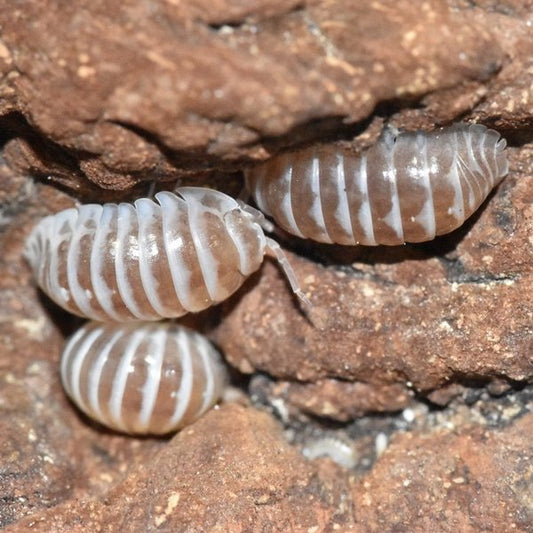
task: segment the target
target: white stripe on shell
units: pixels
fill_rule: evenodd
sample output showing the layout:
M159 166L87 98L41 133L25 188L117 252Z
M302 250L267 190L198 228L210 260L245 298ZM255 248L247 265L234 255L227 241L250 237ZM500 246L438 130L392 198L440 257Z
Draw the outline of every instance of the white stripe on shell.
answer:
M117 230L115 254L115 272L118 291L123 302L132 315L139 319L146 319L146 314L141 309L133 293L130 277L131 275L126 267L126 261L130 261L134 265L139 259L139 246L137 236L132 233L132 221L136 216L135 210L133 206L129 204L122 203L118 205L117 214ZM132 275L136 275L135 270Z
M192 201L187 202L189 226L197 256L198 262L209 297L214 304L218 301L217 295L219 282L218 269L218 262L209 246L209 240L203 222L206 210L198 202Z
M321 239L331 242L331 238L328 234L325 223L320 192L320 161L315 151L313 151L309 173L310 173L308 183L312 196L312 202L308 212L310 217L316 224L321 233ZM306 176L309 174L306 171Z
M361 193L361 199L362 199L358 214L358 219L365 235L365 244L376 245L377 243L375 237L371 208L369 200L368 191L367 158L365 154L363 154L360 159L359 169L356 170L356 183Z
M456 135L451 135L452 148L453 158L450 170L446 180L447 183L451 183L454 191L454 201L452 206L448 210L448 214L452 214L458 221L462 222L465 220L464 201L463 193L460 176L458 170L458 140Z
M335 214L335 218L346 234L350 237L352 244L356 244L350 213L349 204L347 194L345 172L345 159L342 153L338 153L337 156L337 164L334 173L337 178L336 183L337 188L338 204L337 209Z
M199 416L202 414L209 408L213 401L215 394L215 381L213 365L214 365L213 360L216 356L210 344L200 335L194 334L191 340L200 355L203 365L203 369L205 377L205 385L203 393L203 401L201 406L195 416Z
M112 380L111 391L111 395L109 399L109 410L111 423L116 427L124 431L127 431L122 414L123 399L125 392L129 374L134 370L132 363L139 346L146 337L146 331L142 330L138 330L134 332L125 348L119 363L115 371L114 379Z
M118 340L124 336L124 331L120 329L115 332L102 348L96 359L90 367L88 378L88 404L94 416L98 420L107 421L107 418L102 411L100 403L99 396L102 374L104 367L108 360L109 356ZM85 331L87 328L83 328L79 331Z
M104 331L104 326L96 328L87 335L79 346L74 354L74 359L71 368L71 372L68 378L71 383L71 396L82 411L88 414L90 411L85 400L82 395L80 387L81 371L84 362L95 341L101 336Z
M394 162L394 147L397 145L393 145L392 148L386 148L384 151L387 167L382 172L387 181L390 185L390 192L391 208L388 214L384 218L384 220L391 229L395 232L396 236L400 242L404 242L404 237L400 205L397 182L397 174Z
M435 212L432 183L428 158L428 144L426 136L421 132L417 132L416 137L415 149L416 151L414 158L418 152L422 159L420 168L421 172L419 177L426 193L425 202L420 212L416 217L417 222L421 224L425 231L426 236L429 240L434 238L436 233L436 225Z
M290 154L284 154L281 158L285 162L284 169L281 176L281 180L284 184L283 190L286 192L282 196L280 204L281 211L282 211L293 234L300 237L304 237L298 226L294 217L292 202L292 194L291 190L294 167L292 163L292 158Z
M89 265L80 265L80 255L88 250L81 250L80 243L84 235L89 235L93 232L87 228L87 224L101 216L102 206L93 204L78 207L78 217L73 230L69 248L66 259L67 263L67 276L70 289L70 293L77 306L84 315L93 318L103 318L101 314L96 312L91 303L93 296L93 292L89 289L85 289L80 285L78 276L80 272L87 269Z
M183 260L181 252L187 245L184 241L183 237L180 233L182 222L180 218L180 210L187 210L186 201L173 194L165 192L156 194L156 198L161 205L162 213L162 225L164 246L175 293L185 311L189 312L193 312L197 310L193 304L193 289L191 286L191 277L192 273Z
M67 370L73 356L75 357L77 352L73 352L73 349L85 333L85 328L82 327L68 340L63 351L60 366L60 373L63 386L69 397L72 397L72 380Z
M138 430L143 431L148 431L150 424L150 420L153 413L160 386L161 380L162 367L165 355L165 346L168 336L168 328L157 327L149 336L150 342L147 353L144 357L143 361L146 365L147 373L147 378L142 388L142 404L138 419Z
M177 426L183 418L190 404L193 385L193 368L191 354L190 340L187 334L183 331L179 331L172 339L177 345L177 351L180 355L181 369L181 380L175 395L175 408L174 413L167 425L169 429Z
M167 310L159 296L159 283L154 274L153 269L154 262L160 260L160 251L158 247L158 240L152 229L154 225L157 227L157 221L161 217L160 206L156 204L151 200L147 198L142 198L135 201L135 205L139 231L138 234L139 256L139 272L144 292L148 300L156 315L163 318L173 316L172 310Z
M106 251L105 246L110 225L110 221L116 216L116 206L113 204L108 204L103 206L100 218L96 223L92 247L90 254L89 265L90 277L95 297L101 307L106 314L113 319L120 321L121 317L114 308L112 300L112 290L106 282L103 273L103 262Z

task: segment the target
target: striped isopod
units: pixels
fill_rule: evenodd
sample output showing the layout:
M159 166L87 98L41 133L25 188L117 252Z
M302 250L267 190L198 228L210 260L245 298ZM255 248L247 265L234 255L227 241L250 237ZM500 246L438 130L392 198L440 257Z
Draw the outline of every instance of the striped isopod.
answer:
M302 453L307 459L312 460L321 457L327 457L339 465L350 469L355 467L357 463L357 458L356 451L352 443L347 439L339 438L332 436L324 436L319 438L313 439L306 442L302 449Z
M496 132L478 124L457 124L434 132L394 132L387 128L379 141L360 156L344 151L313 147L273 158L247 172L247 187L261 210L272 217L279 225L292 234L326 243L375 245L379 244L394 245L410 242L427 241L456 229L480 206L491 190L509 170L505 151L506 141Z
M61 378L66 393L81 411L101 424L115 430L135 434L165 434L185 426L195 420L220 399L227 379L227 373L218 353L205 337L174 323L152 323L120 324L89 322L74 334L68 341L63 351L61 363Z
M244 206L225 194L207 188L183 187L174 193L160 192L155 195L157 202L147 198L138 199L134 204L89 204L65 210L45 218L34 228L27 241L25 253L39 285L58 305L75 314L96 320L123 322L177 317L190 312L197 312L225 299L237 290L248 276L259 268L267 251L273 252L295 292L303 301L307 301L297 283L292 269L278 244L266 236L260 224L268 224L257 210Z

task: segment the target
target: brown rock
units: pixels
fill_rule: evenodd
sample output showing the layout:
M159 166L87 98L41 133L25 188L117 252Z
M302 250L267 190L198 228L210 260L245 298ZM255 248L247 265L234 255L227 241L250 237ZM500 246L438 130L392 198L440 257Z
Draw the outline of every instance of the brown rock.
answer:
M531 5L525 0L440 1L312 2L265 0L77 2L0 2L0 184L0 490L0 526L16 531L286 530L339 531L515 530L531 531L530 469L532 418L528 384L533 381L532 291L533 166L532 135ZM235 366L248 373L263 371L283 381L263 387L266 400L293 411L345 421L368 412L404 410L403 416L367 416L343 428L358 456L356 469L347 473L328 459L307 462L285 442L279 428L265 413L226 405L168 441L130 438L105 432L80 416L61 393L57 366L64 337L80 322L58 310L37 292L21 256L24 237L38 218L73 204L73 198L28 179L28 175L49 181L87 201L117 200L147 194L143 181L194 180L236 193L241 183L234 171L274 151L317 140L356 138L356 148L373 142L385 118L400 127L427 129L463 117L495 126L511 140L511 173L481 211L458 232L429 244L395 249L345 249L280 237L296 253L289 256L315 307L310 319L325 326L318 330L302 315L275 265L269 263L222 309L191 319L209 329ZM298 444L315 433L313 416L287 417L285 434ZM416 393L447 407L411 424ZM393 440L378 460L377 436ZM469 403L460 416L451 416L461 396ZM489 398L480 385L500 396Z
M411 397L401 384L374 386L365 383L341 381L333 379L320 380L314 383L301 383L282 381L273 381L265 379L263 375L256 375L252 380L250 386L251 395L257 395L270 404L279 405L279 401L283 402L287 409L295 409L311 415L329 418L345 422L369 413L399 411L411 404Z
M533 432L533 417L531 413L502 431L493 431L482 427L462 428L460 434L449 430L436 431L428 435L405 434L397 436L369 474L355 483L352 491L357 521L367 532L390 531L437 531L448 532L511 531L530 532L533 524L533 505L531 499L532 474L529 456L533 450L526 436Z
M475 119L508 131L507 135L515 139L523 133L526 139L531 141L531 117L533 113L533 70L531 66L531 58L533 54L533 42L531 38L532 17L531 6L526 2L509 2L506 7L507 17L492 11L486 19L486 12L480 10L475 13L476 20L485 19L494 29L498 41L504 49L508 59L503 63L501 71L489 87L484 99L475 110ZM497 115L493 115L495 108L499 110ZM518 19L523 23L517 24Z
M489 79L505 58L486 21L474 11L454 12L439 0L426 1L422 7L407 1L383 1L359 5L343 0L304 6L297 2L260 1L247 3L218 0L207 9L192 1L175 3L136 0L110 5L99 2L79 0L66 6L57 1L25 3L24 10L7 4L0 3L0 24L3 28L0 52L0 94L6 94L0 114L10 113L17 125L13 143L24 145L8 151L11 165L62 180L62 174L73 173L73 186L82 176L106 188L127 188L142 180L168 180L185 174L215 168L239 168L246 159L266 156L260 145L261 137L295 133L284 145L333 133L350 133L343 124L366 118L379 101L403 98L417 98L430 91ZM53 162L41 148L52 140L58 153ZM309 130L304 123L323 119L323 123ZM34 135L19 131L31 123Z
M389 530L410 531L483 531L492 526L496 530L529 531L533 514L528 488L531 484L529 458L533 450L529 437L533 426L533 415L512 411L506 421L494 428L480 421L473 422L469 410L461 409L452 417L434 419L434 425L394 436L371 470L357 480L325 458L308 462L283 440L279 427L265 414L249 408L228 405L210 413L180 433L147 460L131 468L128 477L103 494L83 499L71 499L21 520L6 531L124 531L206 531L329 531L333 530L365 532Z
M347 476L342 480L329 475L324 477L294 449L282 439L279 427L266 415L250 409L229 405L218 411L212 411L188 429L183 430L162 450L154 455L123 482L118 484L104 496L81 502L74 500L20 522L16 527L19 532L31 527L31 531L110 531L183 531L323 531L336 525L341 527L352 522L352 508L345 509L340 495L347 490Z

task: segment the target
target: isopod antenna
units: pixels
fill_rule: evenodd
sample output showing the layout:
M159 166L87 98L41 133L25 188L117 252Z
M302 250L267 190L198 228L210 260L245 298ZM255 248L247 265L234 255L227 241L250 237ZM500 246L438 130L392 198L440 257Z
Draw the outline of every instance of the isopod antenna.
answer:
M274 256L280 268L287 280L290 286L292 291L298 298L303 305L306 317L309 315L313 308L313 304L305 294L299 283L298 279L285 253L277 241L271 237L265 236L266 244L266 251ZM251 216L254 221L267 233L273 233L276 227L266 218L262 212L258 210L238 199L237 202L242 210L244 212Z

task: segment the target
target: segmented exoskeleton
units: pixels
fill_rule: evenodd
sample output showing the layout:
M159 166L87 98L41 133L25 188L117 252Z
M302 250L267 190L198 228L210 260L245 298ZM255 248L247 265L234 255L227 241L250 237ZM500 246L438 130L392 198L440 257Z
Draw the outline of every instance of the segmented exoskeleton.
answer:
M39 223L28 238L25 253L40 287L60 306L72 313L96 320L124 322L136 320L155 320L180 316L190 312L197 312L224 300L237 290L248 276L259 268L267 251L273 252L297 295L307 302L279 245L264 234L261 224L270 225L258 211L243 205L223 193L205 188L185 187L173 192L160 192L155 195L156 202L147 198L138 199L132 204L88 204L65 210L45 218Z
M509 170L505 150L506 142L498 133L479 124L457 124L434 132L397 132L387 129L375 145L359 156L351 152L325 146L310 148L277 156L248 171L246 175L247 187L261 210L287 231L295 235L326 243L375 245L379 244L394 245L410 242L423 242L454 230L476 211L492 189Z
M194 421L219 400L227 379L227 372L218 353L205 337L188 329L173 323L149 323L121 324L90 322L76 332L68 341L63 351L61 363L61 377L65 391L79 409L96 421L112 429L134 434L164 434L178 429Z

